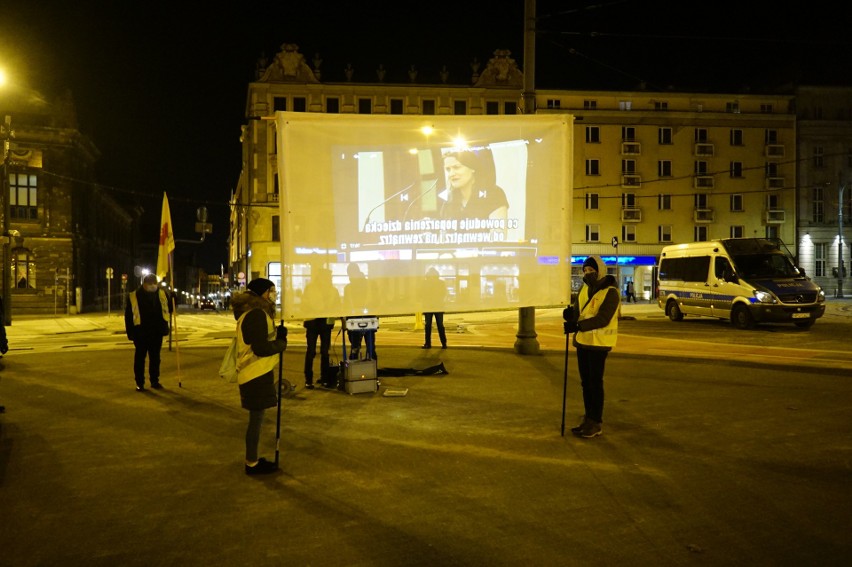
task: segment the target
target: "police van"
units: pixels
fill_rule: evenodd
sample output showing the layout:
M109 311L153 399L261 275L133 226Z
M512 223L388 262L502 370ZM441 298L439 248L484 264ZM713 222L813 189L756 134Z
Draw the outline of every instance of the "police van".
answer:
M801 328L809 328L825 312L825 296L821 288L809 279L801 268L796 267L786 246L777 238L732 238L667 246L663 248L658 266L657 293L658 305L672 321L681 321L685 315L697 315L728 319L739 329L748 329L760 322L791 323Z

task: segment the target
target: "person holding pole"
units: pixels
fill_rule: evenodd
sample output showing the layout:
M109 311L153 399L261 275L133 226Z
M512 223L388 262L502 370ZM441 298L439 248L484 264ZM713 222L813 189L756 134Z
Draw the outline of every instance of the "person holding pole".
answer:
M605 362L608 354L616 344L618 327L618 315L621 299L615 278L607 274L606 264L600 256L589 256L583 263L583 280L584 284L572 305L563 311L565 334L574 333L573 343L577 351L578 368L581 382L585 412L581 424L571 429L572 434L585 438L592 438L602 434L602 417L604 405L604 378Z
M240 391L241 407L249 411L249 421L246 432L245 473L249 475L268 474L278 470L277 460L272 462L258 456L261 430L266 409L276 406L279 402L275 387L274 369L281 361L281 356L287 345L287 329L281 324L276 329L274 321L276 300L276 290L273 282L264 278L256 278L247 284L247 291L232 298L234 316L237 321L236 335L237 341L237 379Z
M140 287L129 294L125 309L125 326L127 338L133 342L135 347L134 364L134 374L137 392L145 392L145 362L147 356L150 384L153 389L161 389L160 378L160 366L163 337L169 335L169 324L172 307L168 300L168 293L158 285L158 277L154 274L146 274Z

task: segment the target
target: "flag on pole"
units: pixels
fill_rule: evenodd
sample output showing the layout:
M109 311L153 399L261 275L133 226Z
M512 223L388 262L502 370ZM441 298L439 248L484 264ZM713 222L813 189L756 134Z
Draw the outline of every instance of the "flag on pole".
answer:
M159 279L163 280L170 271L169 255L175 248L175 244L168 200L165 191L164 193L162 209L160 235L159 236L159 247L156 273Z

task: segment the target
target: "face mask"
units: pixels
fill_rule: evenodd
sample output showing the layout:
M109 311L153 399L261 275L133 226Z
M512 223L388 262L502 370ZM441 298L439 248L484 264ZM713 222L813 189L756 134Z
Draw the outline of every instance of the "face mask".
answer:
M149 284L143 286L145 290L145 291L152 292L156 292L158 288L159 287L155 284Z
M594 285L598 280L597 276L597 272L591 272L583 275L583 282L590 287Z

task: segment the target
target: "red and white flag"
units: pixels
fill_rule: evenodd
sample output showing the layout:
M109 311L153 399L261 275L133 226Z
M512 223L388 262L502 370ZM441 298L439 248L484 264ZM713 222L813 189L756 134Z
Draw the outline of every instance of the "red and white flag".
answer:
M164 193L161 218L161 225L159 239L159 247L156 273L159 279L164 280L170 269L169 255L175 248L175 243L169 205L166 193Z

